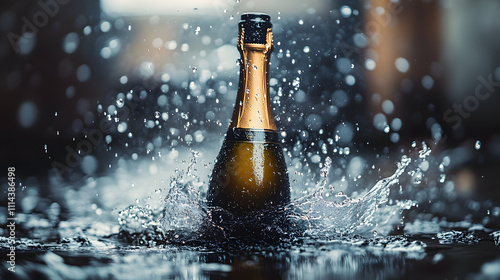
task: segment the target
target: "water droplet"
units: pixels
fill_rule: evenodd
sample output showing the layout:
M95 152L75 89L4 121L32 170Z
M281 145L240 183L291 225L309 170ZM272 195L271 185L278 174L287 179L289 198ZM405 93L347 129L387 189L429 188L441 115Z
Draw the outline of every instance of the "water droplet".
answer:
M476 150L480 150L481 146L481 143L478 139L475 143L475 148Z
M418 185L422 183L422 181L423 173L419 170L417 170L413 176L412 178L412 182L414 185Z
M444 183L446 179L446 174L441 174L439 178L439 182L442 183Z

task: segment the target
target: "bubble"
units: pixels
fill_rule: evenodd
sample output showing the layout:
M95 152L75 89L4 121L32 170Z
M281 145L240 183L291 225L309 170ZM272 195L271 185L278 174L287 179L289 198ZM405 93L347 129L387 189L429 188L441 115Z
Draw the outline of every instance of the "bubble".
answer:
M351 62L349 59L345 58L341 57L343 58L338 58L336 62L337 69L342 73L345 74L349 73L351 70Z
M32 52L36 44L36 37L33 33L28 32L24 33L23 33L18 41L18 49L20 54L23 55L27 55Z
M118 132L123 133L127 130L128 126L129 125L125 122L122 122L118 124L117 129Z
M373 124L375 127L376 128L381 131L387 126L387 120L384 114L380 113L379 113L375 115L373 119Z
M152 120L148 120L147 122L146 120L145 127L150 128L148 129L154 128L155 124L156 123Z
M400 139L400 137L398 133L392 133L390 137L391 142L396 143L398 143Z
M77 33L71 32L66 35L63 41L63 49L67 54L71 54L74 53L77 49L79 45L80 41L79 35Z
M497 67L494 72L494 75L497 81L500 81L500 67Z
M101 31L105 33L109 31L110 31L111 27L111 24L107 21L103 21L100 25L100 27Z
M271 78L269 84L271 86L276 86L278 84L278 80L275 78Z
M70 86L66 89L65 94L68 99L72 98L75 94L75 88L72 86Z
M354 76L352 75L347 75L345 79L346 84L352 86L355 84L356 80Z
M179 154L179 153L176 149L172 149L168 156L170 159L174 159L178 158Z
M382 109L384 112L384 113L388 114L388 115L393 113L394 109L394 105L392 101L390 100L384 100L382 103Z
M128 81L128 77L124 75L125 76L120 77L120 79L119 80L121 84L126 84Z
M395 60L395 65L398 71L403 72L401 73L406 73L409 69L410 67L409 62L404 58L400 57Z
M110 115L111 115L115 114L116 108L116 106L114 105L109 105L107 109L107 113Z
M320 162L321 161L321 157L318 155L313 155L311 158L311 162L316 164Z
M155 71L155 67L154 63L147 61L143 61L145 62L142 62L139 68L139 72L143 79L144 78L149 78L154 75Z
M319 115L315 114L310 114L306 119L305 121L305 125L311 130L316 130L320 129L323 124L322 119Z
M425 75L422 79L422 85L425 89L429 90L433 87L434 83L434 82L433 78L428 75Z
M21 104L18 111L18 118L19 124L23 127L28 128L32 126L36 121L38 114L38 109L35 103L29 101Z
M296 102L301 103L305 102L307 97L306 93L302 90L300 90L295 93L294 98Z
M431 133L433 138L438 141L442 139L442 130L441 126L437 123L434 123L431 127Z
M399 131L400 130L402 126L402 122L400 118L396 118L391 121L391 126L392 130L397 131Z
M356 156L352 158L348 165L347 170L348 174L349 174L354 177L357 177L362 174L366 166L365 161L362 157Z
M336 126L335 131L337 137L338 143L341 145L349 145L351 142L354 136L354 128L352 124L345 122L340 123Z
M102 58L107 59L111 57L113 53L112 51L109 47L105 47L101 49L100 53L101 57L104 57Z
M365 68L370 71L374 70L376 67L376 62L372 59L366 59L365 62Z
M360 48L363 48L367 46L368 42L367 38L366 37L363 33L357 33L353 36L353 40L356 46Z
M162 39L158 37L154 39L153 38L152 44L154 48L161 48L163 45L164 44Z
M332 103L336 106L342 108L348 105L349 101L349 98L346 92L342 90L336 90L332 95Z
M91 75L91 71L89 66L85 64L83 64L77 68L76 75L78 81L83 82L81 83L88 81Z
M340 8L340 12L343 17L346 18L350 16L352 12L351 8L348 6L343 6Z
M202 44L207 45L209 45L211 42L212 41L210 37L206 35L202 36L201 40Z
M92 27L90 26L86 26L85 28L84 26L83 33L86 35L90 35L92 32Z
M305 53L309 53L310 51L310 47L309 46L305 46L303 49L304 54Z
M222 68L222 70L227 70L232 69L237 67L237 64L234 62L240 57L239 52L235 46L227 44L228 45L223 45L216 49L215 52L219 61L219 62L216 64Z
M215 114L213 111L208 111L205 115L206 119L209 120L215 120L216 115Z
M165 43L165 45L167 48L167 49L171 50L175 50L177 47L177 42L174 40L170 41L169 41Z
M204 136L202 131L199 130L194 133L194 140L199 143L203 142L205 137L206 136Z
M183 52L187 52L189 49L189 44L184 43L184 44L181 45L181 51Z
M81 168L84 173L88 175L93 175L97 169L98 165L98 162L94 156L90 155L87 155L83 157L81 164Z

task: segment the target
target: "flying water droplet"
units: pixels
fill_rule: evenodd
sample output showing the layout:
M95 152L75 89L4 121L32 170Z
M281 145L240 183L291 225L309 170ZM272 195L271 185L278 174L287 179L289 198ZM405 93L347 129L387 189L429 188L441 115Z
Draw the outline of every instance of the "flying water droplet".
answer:
M480 150L481 148L481 143L478 139L475 143L475 148L476 150Z
M439 182L442 183L444 183L446 179L446 174L441 174L439 178Z

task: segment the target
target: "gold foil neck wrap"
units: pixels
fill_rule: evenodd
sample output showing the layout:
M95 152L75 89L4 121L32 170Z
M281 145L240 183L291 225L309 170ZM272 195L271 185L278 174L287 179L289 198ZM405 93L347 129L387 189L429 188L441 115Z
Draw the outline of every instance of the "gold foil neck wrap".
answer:
M273 130L277 130L272 112L271 103L271 98L269 92L269 63L270 55L273 49L272 29L268 28L266 36L266 44L244 44L244 27L239 30L238 48L241 54L240 69L240 79L237 97L230 128L260 129Z

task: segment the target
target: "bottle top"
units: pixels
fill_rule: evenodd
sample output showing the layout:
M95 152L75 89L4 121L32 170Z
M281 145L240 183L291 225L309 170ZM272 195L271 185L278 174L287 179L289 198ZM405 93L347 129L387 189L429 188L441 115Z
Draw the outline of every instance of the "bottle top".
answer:
M239 23L239 28L244 30L244 35L243 42L251 44L266 44L266 40L267 30L272 27L270 19L271 19L269 15L260 13L247 13L241 15L241 20Z

